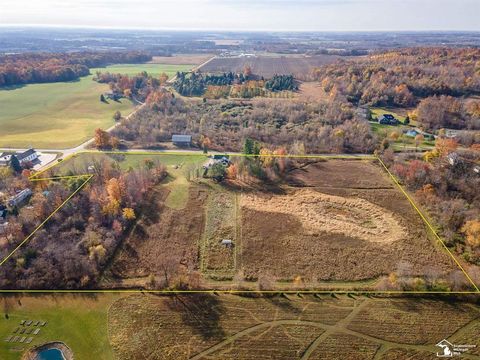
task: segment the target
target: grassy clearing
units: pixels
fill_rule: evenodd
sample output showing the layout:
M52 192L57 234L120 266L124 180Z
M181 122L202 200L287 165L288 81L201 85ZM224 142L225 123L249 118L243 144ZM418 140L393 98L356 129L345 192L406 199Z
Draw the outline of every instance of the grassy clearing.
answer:
M421 143L416 146L415 139L404 134L402 135L403 132L412 129L412 126L399 125L395 126L370 122L371 128L373 132L382 137L388 137L394 151L411 150L416 148L421 151L429 150L435 146L435 140L425 140ZM401 136L396 140L391 139L390 135L396 131Z
M94 82L92 76L82 77L79 81L42 84L33 84L10 90L0 89L0 147L24 147L33 146L39 148L66 148L74 146L92 137L95 128L107 128L115 123L112 118L114 112L118 110L124 113L128 113L133 109L133 105L129 100L123 99L119 102L111 101L107 104L99 101L100 94L108 90L108 85Z
M4 307L4 314L0 321L0 332L2 336L0 343L0 358L4 360L20 359L23 352L32 347L49 342L56 341L63 342L72 349L76 359L113 359L108 337L107 323L108 319L108 310L111 303L121 296L113 294L78 295L55 295L3 296L1 300ZM38 335L29 335L35 339L28 345L20 343L5 342L4 338L8 337L19 325L21 320L35 320L46 321L48 325L41 327Z
M379 107L377 108L373 107L369 109L371 110L373 119L377 119L380 116L386 114L392 114L397 119L401 121L403 123L406 117L407 116L402 115L397 112L395 112L399 109L387 108Z
M96 71L107 71L132 75L145 71L154 76L164 72L171 78L178 71L188 71L193 65L157 64L124 64L110 66L103 68L91 69L92 75L81 78L77 81L40 84L30 84L22 87L6 88L0 88L0 147L26 147L33 146L39 148L67 148L75 146L91 138L95 128L107 128L114 124L112 117L116 110L126 114L133 110L133 104L128 99L122 99L118 102L111 101L107 104L99 101L100 94L109 90L108 85L96 83L92 79Z
M104 161L113 162L117 162L122 169L126 170L131 167L135 168L141 166L147 159L156 160L166 166L168 174L166 181L162 185L169 189L170 192L165 202L166 206L175 209L183 209L187 203L190 184L187 178L187 174L192 168L200 166L206 160L206 156L202 154L186 155L177 155L165 153L163 154L147 154L143 155L127 154L111 154L93 153L91 154L85 153L76 156L58 165L55 169L56 175L64 175L68 173L79 174L85 174L89 165Z
M206 212L206 220L205 229L201 251L201 272L213 278L232 278L236 269L235 256L236 258L237 234L237 202L235 193L227 191L220 186L210 192ZM220 243L224 239L228 239L233 241L234 247L226 247Z
M91 70L92 74L93 73L98 70L103 72L107 71L111 73L118 73L131 75L135 75L141 72L145 71L149 74L153 76L157 76L162 73L166 73L170 77L174 76L177 72L188 71L192 68L192 64L167 64L149 63L147 64L121 64L108 66L103 68L99 68Z

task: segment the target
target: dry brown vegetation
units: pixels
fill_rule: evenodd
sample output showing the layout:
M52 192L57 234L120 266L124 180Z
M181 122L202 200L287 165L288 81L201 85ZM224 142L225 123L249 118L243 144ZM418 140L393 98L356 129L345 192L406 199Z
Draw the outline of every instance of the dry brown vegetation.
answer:
M267 184L247 177L229 180L224 185L214 184L205 179L191 179L186 207L175 209L165 205L169 190L163 186L158 187L148 208L142 210L143 215L122 245L105 277L104 286L147 286L152 288L177 287L203 288L222 287L241 287L266 289L318 287L330 289L345 285L349 288L439 290L467 288L465 277L444 250L434 240L420 217L378 163L368 160L347 160L331 159L327 161L289 162L287 173L276 183ZM233 247L220 244L223 239L233 240Z
M433 244L420 217L379 166L370 162L360 161L330 160L312 164L290 172L286 182L291 186L283 187L283 194L261 193L249 193L242 196L242 250L240 254L242 268L248 278L255 279L265 271L277 279L292 280L298 276L309 281L337 281L364 280L379 277L401 269L410 276L420 276L433 271L438 277L445 276L456 269L451 260L441 249Z
M198 244L203 232L204 216L203 208L207 197L207 189L200 187L191 187L189 193L187 204L184 209L174 209L164 205L169 191L165 188L157 189L152 198L150 208L143 211L145 215L135 226L130 235L122 245L113 263L109 275L114 279L144 278L151 275L153 283L149 286L162 287L171 285L172 281L177 280L181 274L189 274L198 269Z
M136 295L117 300L111 307L109 313L109 328L110 340L115 356L124 359L136 359L140 353L146 358L179 359L340 359L402 359L406 358L425 359L435 358L435 353L439 350L433 345L444 338L452 340L465 339L465 343L480 346L479 338L472 338L474 327L479 325L479 307L463 302L450 303L442 300L379 298L375 299L340 296L334 299L328 295L317 297L306 295L302 298L297 297L247 298L232 295L192 294L167 297ZM468 353L475 354L475 348Z

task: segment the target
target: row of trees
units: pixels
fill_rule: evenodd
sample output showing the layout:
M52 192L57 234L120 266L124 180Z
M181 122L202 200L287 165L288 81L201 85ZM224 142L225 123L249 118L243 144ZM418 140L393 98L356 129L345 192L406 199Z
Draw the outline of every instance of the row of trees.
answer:
M151 56L141 52L78 52L74 53L27 53L7 55L0 55L0 86L9 86L22 84L67 81L75 80L82 76L89 75L89 68L103 66L114 63L139 63L151 60Z

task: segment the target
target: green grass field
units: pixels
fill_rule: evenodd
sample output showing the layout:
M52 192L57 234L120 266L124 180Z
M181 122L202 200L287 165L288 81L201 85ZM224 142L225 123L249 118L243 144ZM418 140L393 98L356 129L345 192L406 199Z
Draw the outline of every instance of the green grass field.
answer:
M188 192L190 184L185 174L193 167L200 167L206 160L206 156L202 154L182 155L169 154L169 153L145 155L125 154L117 154L83 153L57 165L53 170L56 175L75 174L85 174L89 165L105 160L112 162L117 162L121 169L128 170L130 167L135 168L140 166L148 159L158 161L166 167L168 174L167 179L162 183L170 192L166 200L165 204L169 207L176 209L181 209L185 207L188 199Z
M120 64L118 65L114 65L108 66L104 68L92 69L91 72L93 75L96 70L103 72L107 71L111 73L118 73L131 75L135 75L141 72L145 71L149 74L153 76L157 76L162 73L166 73L170 78L178 72L186 71L190 70L194 66L190 65L184 65L162 64Z
M60 149L76 146L92 137L96 128L107 128L114 124L112 117L117 109L125 115L132 111L133 105L129 100L123 99L119 102L109 101L108 104L100 102L99 98L101 93L108 90L108 85L94 82L91 75L74 82L68 82L41 84L32 84L12 90L0 89L0 147L28 147Z
M117 294L67 295L58 295L4 296L0 298L4 309L0 322L0 332L2 336L0 343L0 360L17 360L21 358L23 352L35 346L54 341L59 341L63 342L72 349L76 359L103 359L108 360L113 358L108 338L107 322L109 305L121 296ZM35 338L30 344L8 342L4 341L19 325L21 320L47 321L46 325L42 327L38 335L21 335Z
M190 69L193 65L147 64L140 64L130 65L112 65L105 68L91 69L92 75L84 77L77 81L42 84L32 84L12 89L0 88L0 147L27 147L32 146L38 148L60 149L73 147L91 138L96 128L107 128L114 124L112 117L115 111L119 110L125 115L133 111L133 105L129 100L123 99L119 102L111 101L107 104L99 101L100 94L109 90L108 85L96 83L92 79L96 71L108 71L116 73L136 74L145 71L156 76L165 71L169 76L173 76L177 71L184 71Z

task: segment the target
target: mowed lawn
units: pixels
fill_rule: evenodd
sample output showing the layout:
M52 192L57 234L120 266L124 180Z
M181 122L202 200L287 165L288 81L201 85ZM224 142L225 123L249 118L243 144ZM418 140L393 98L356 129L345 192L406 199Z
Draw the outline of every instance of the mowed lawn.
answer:
M63 342L72 349L76 359L102 359L109 360L114 358L109 344L107 322L109 306L121 296L117 294L55 294L43 295L39 294L25 296L5 295L0 298L3 309L0 321L0 332L2 336L0 343L0 360L15 360L20 359L24 351L37 345L55 341ZM21 320L45 321L48 323L44 327L40 327L39 335L21 335L35 339L29 344L9 342L4 341L8 336L13 335L13 331L20 326Z
M103 72L118 73L130 75L135 75L139 73L144 71L153 76L157 76L162 73L166 73L169 78L173 77L177 72L188 71L195 65L187 64L159 64L150 63L146 64L121 64L108 66L103 68L94 69L90 70L93 75L97 70Z
M182 154L161 153L153 154L112 154L90 153L82 153L71 158L57 165L53 170L55 175L83 174L87 173L88 166L102 161L113 162L117 162L119 167L124 170L131 168L136 168L144 165L145 160L151 160L158 161L166 167L168 175L161 185L167 188L170 192L165 202L166 206L175 209L183 209L187 203L190 185L186 175L188 171L192 171L195 168L200 168L207 159L206 155L200 153Z
M132 75L145 71L155 76L164 72L171 77L178 71L187 71L194 65L150 64L126 64L105 67L91 70L92 75L84 77L77 81L42 84L31 84L13 89L0 88L0 147L30 147L54 149L62 149L76 146L91 138L96 128L107 128L114 124L112 117L115 111L119 110L124 116L133 111L134 106L131 101L122 98L119 102L111 101L107 104L99 101L100 94L109 90L108 84L100 84L92 80L96 71L108 71L114 73L122 73Z
M108 85L94 82L92 76L82 77L79 81L42 84L32 84L11 90L0 89L0 147L29 147L59 149L67 148L76 146L92 137L96 128L109 128L114 122L112 115L118 110L125 114L131 112L134 106L131 101L124 99L119 102L102 103L99 99L101 94L109 89Z

